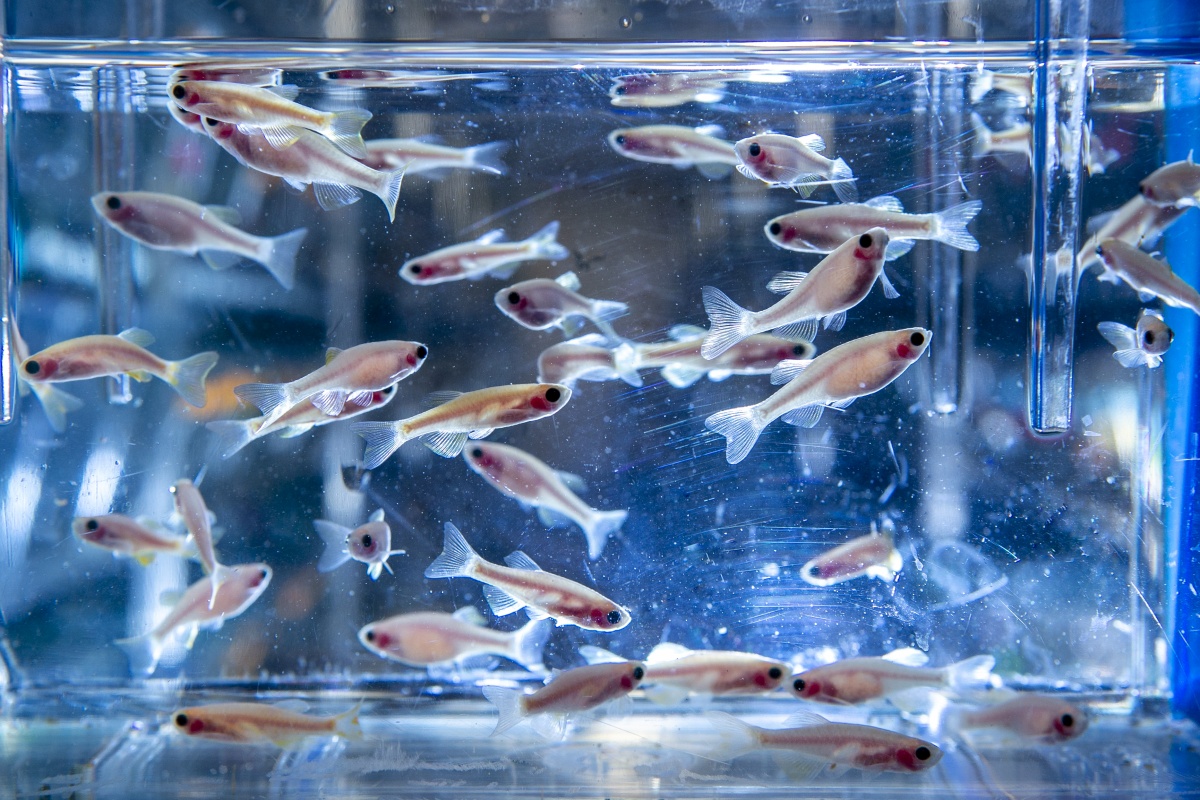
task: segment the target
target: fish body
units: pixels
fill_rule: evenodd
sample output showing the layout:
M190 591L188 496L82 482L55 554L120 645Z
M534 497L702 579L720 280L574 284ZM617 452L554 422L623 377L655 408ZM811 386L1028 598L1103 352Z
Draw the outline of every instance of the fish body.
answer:
M303 377L288 383L276 384L251 383L238 386L234 390L239 398L258 407L268 421L264 424L274 424L288 411L301 402L308 401L327 415L335 417L341 414L347 404L368 408L375 402L375 393L383 391L419 370L428 355L428 348L420 342L395 340L364 343L347 349L329 348L326 353L326 364Z
M172 101L187 111L261 133L276 149L286 149L296 142L303 130L318 134L353 158L364 158L367 154L361 134L362 127L372 118L371 113L360 109L332 112L322 112L294 102L299 90L294 86L276 86L264 87L225 81L182 80L177 75L167 88Z
M60 342L25 359L20 366L20 376L29 384L66 382L108 376L126 375L142 382L156 377L172 386L187 403L198 407L205 406L205 380L218 359L217 353L211 351L200 353L180 361L167 361L144 349L153 342L153 336L141 329L131 328L117 335L90 335Z
M856 704L894 696L913 689L948 689L979 688L988 686L995 659L987 655L972 657L943 668L924 667L927 658L923 652L913 649L901 649L882 657L849 658L796 674L789 683L789 691L799 699L832 704Z
M23 371L17 370L18 386L23 395L32 391L37 398L53 430L60 433L67 429L67 414L85 406L82 400L50 383L25 380ZM10 316L10 331L14 358L18 366L30 357L29 347L21 335L16 323L15 316Z
M801 578L808 584L824 587L835 585L864 576L891 583L903 565L903 559L895 547L889 530L877 531L872 525L872 532L835 547L807 562L801 569Z
M498 708L499 716L493 736L503 732L514 726L527 716L548 714L562 716L587 711L614 700L627 696L644 679L645 665L637 661L616 662L578 667L561 672L542 688L531 694L523 694L520 689L495 686L483 686L484 696Z
M612 105L619 107L662 108L677 106L690 102L711 103L718 102L724 95L726 83L738 77L735 73L721 72L681 72L677 73L645 73L616 77L609 92Z
M533 455L514 447L497 443L475 442L462 453L470 468L503 493L525 504L567 519L583 528L588 544L589 559L594 560L600 557L609 537L617 532L625 522L628 512L624 510L602 511L592 508L581 500L567 484L577 482L578 478L557 471Z
M642 381L635 368L629 370L617 362L617 350L608 346L608 339L601 334L588 334L584 336L554 345L542 351L538 359L538 381L544 383L559 383L574 389L576 381L604 381L620 379L635 387L641 387Z
M370 140L365 143L366 155L361 161L376 170L385 171L403 170L408 174L426 173L444 169L465 169L499 175L505 174L506 169L500 159L510 146L507 142L495 142L462 148L451 147L422 140L411 139L380 139Z
M711 360L747 336L773 330L780 336L811 341L816 335L818 321L824 319L825 327L837 331L844 325L847 311L862 301L881 275L888 298L899 295L882 271L890 238L886 229L875 227L845 241L809 272L781 272L767 285L770 291L786 294L784 298L765 310L753 312L739 306L719 290L712 287L703 287L704 305L710 320L710 328L701 350L702 356Z
M1160 207L1167 206L1188 207L1200 204L1200 166L1194 162L1190 153L1188 159L1171 163L1159 168L1153 172L1139 184L1140 196L1147 202Z
M816 134L797 137L771 133L757 135L740 140L734 146L740 172L748 177L760 180L771 186L793 189L805 197L809 196L817 186L828 182L832 185L839 199L845 202L852 202L858 199L852 172L843 158L829 159L819 154L826 148L823 138Z
M262 132L253 129L242 131L237 126L205 116L203 121L205 130L212 140L228 152L243 165L263 173L281 178L291 186L301 191L312 183L315 199L324 210L332 210L357 202L363 189L375 195L384 203L390 221L394 221L395 211L404 174L403 169L387 172L376 170L352 158L317 134L300 130L294 143L282 150L273 147Z
M462 615L437 612L415 612L395 616L366 625L358 633L359 641L369 650L382 657L412 666L423 667L456 662L483 655L501 656L522 665L532 671L543 671L542 653L551 629L548 619L533 620L518 630L509 632L492 629L462 618Z
M463 393L445 392L435 396L436 406L409 418L392 422L354 423L350 428L367 442L364 458L366 469L373 469L381 464L402 445L413 439L418 439L436 453L447 458L458 457L469 438L483 439L496 429L533 421L557 413L571 398L571 390L562 384L516 384Z
M695 651L670 643L662 643L654 648L645 659L646 671L645 680L647 696L655 700L663 687L671 687L684 695L691 693L712 696L734 696L751 695L774 691L786 681L790 674L790 668L781 661L745 652L718 650ZM676 699L667 694L663 699L670 700Z
M225 209L206 207L172 195L149 192L103 192L90 198L94 209L107 223L125 235L151 248L202 256L211 267L218 270L227 268L243 258L259 262L287 289L294 285L295 260L308 229L301 228L277 237L261 237L250 234L225 221L230 215Z
M773 218L763 227L768 239L782 248L802 252L830 253L850 239L876 227L887 229L890 241L886 258L892 261L910 250L914 240L933 240L967 251L977 251L980 245L965 227L982 209L981 201L969 201L933 214L906 214L898 198L882 195L862 203L846 203L810 208Z
M1144 366L1155 368L1162 364L1162 357L1172 344L1174 337L1173 331L1168 327L1160 314L1149 310L1143 310L1134 329L1115 322L1100 322L1097 328L1105 339L1115 346L1114 358L1124 367L1129 368Z
M588 298L578 293L579 283L574 273L568 272L554 280L541 278L523 281L498 291L494 298L496 306L506 315L524 327L533 330L544 330L556 326L571 335L577 328L570 318L579 317L589 320L613 342L619 339L612 328L610 321L628 313L628 306L620 302Z
M324 519L314 520L314 526L326 548L318 564L318 571L323 572L331 571L352 559L367 564L368 575L375 581L385 568L391 573L387 561L390 556L404 554L405 550L392 550L391 545L391 529L384 519L384 513L381 509L373 513L367 522L352 529Z
M608 135L607 142L613 150L629 159L643 162L671 165L681 169L701 165L716 165L735 166L739 163L733 144L713 136L719 129L714 126L704 126L696 128L674 125L651 125L635 128L616 129Z
M632 619L628 611L597 592L572 580L542 570L526 555L518 550L505 559L506 567L485 560L472 549L454 525L445 523L444 552L424 572L426 578L468 577L485 584L484 593L494 613L503 616L525 608L532 619L553 618L559 626L575 625L586 630L612 632L626 627Z
M1105 239L1118 239L1131 245L1139 246L1152 244L1186 211L1188 207L1168 206L1158 206L1148 201L1140 194L1133 197L1115 211L1108 214L1106 219L1087 240L1080 249L1076 259L1078 272L1081 276L1089 267L1102 263L1096 250Z
M231 570L218 562L214 548L214 538L211 525L213 516L208 509L198 488L189 479L180 479L171 488L176 514L183 523L195 547L199 559L206 575L210 576L211 593L210 604L215 602L220 586L232 576Z
M316 717L268 704L245 702L211 704L180 709L172 715L172 722L177 731L191 737L243 744L270 742L284 747L306 738L317 736L339 736L345 738L360 738L358 718L359 706L333 717Z
M188 538L175 535L144 519L134 519L118 513L88 517L77 517L72 524L73 533L81 541L111 552L115 555L131 557L144 565L151 563L158 554L188 557L196 557L194 545Z
M811 343L769 334L750 335L734 344L713 359L703 358L702 349L708 330L690 325L676 325L667 332L671 341L656 343L628 342L614 350L616 366L634 374L639 369L660 369L663 378L676 388L686 388L705 376L718 383L732 375L768 375L781 361L791 359L811 359L816 349Z
M1096 251L1104 267L1104 271L1097 279L1114 283L1122 280L1144 297L1153 296L1171 306L1189 309L1200 315L1200 293L1175 274L1168 263L1156 259L1136 247L1118 239L1108 239L1101 242Z
M921 327L881 332L845 343L818 356L810 362L798 361L782 361L772 373L771 379L774 384L787 382L783 388L756 405L736 408L714 414L705 420L705 427L727 437L727 459L730 464L737 464L746 457L762 430L772 421L780 417L789 424L810 427L815 425L826 407L845 408L855 399L878 391L896 379L923 354L929 344L931 333Z
M990 706L953 713L948 724L955 729L997 728L1007 730L1020 736L1050 743L1064 742L1078 737L1087 729L1089 720L1085 711L1061 698L1027 693L1023 693L1013 698Z
M205 577L188 587L163 620L149 632L141 636L115 642L126 651L133 673L148 675L154 672L166 644L178 634L185 632L189 649L200 628L220 628L226 620L237 617L253 604L269 585L273 571L266 564L256 563L228 567L231 573L228 579L220 585L213 600L212 576Z
M463 279L475 280L489 274L495 277L509 277L521 263L533 260L561 260L569 257L570 252L556 240L560 223L552 221L527 239L515 242L505 241L504 230L494 230L473 241L449 246L407 261L400 267L399 275L413 285L431 285Z

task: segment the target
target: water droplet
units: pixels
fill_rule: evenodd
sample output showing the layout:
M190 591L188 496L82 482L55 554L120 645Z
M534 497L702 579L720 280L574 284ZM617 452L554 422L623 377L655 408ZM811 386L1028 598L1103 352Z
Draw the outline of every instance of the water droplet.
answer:
M632 20L628 17L622 17L620 21L620 25L622 29L629 29L632 25Z

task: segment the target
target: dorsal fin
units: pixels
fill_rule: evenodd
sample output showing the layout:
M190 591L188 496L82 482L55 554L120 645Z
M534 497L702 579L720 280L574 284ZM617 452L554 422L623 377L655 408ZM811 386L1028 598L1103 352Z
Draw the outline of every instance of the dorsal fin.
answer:
M899 648L880 657L884 660L893 663L911 667L923 667L928 661L928 656L923 652L914 648Z
M554 280L554 282L571 291L579 291L581 285L578 277L572 270L564 273Z
M822 152L825 148L825 143L823 139L819 134L814 133L798 137L798 141L806 147L815 152Z
M522 551L517 550L512 553L504 559L505 564L511 568L521 570L538 571L542 571L540 567L526 554Z
M875 197L865 201L864 205L881 210L893 212L904 212L903 204L895 197L887 195Z
M230 206L214 205L208 205L203 207L206 214L210 214L222 222L231 225L236 226L241 223L241 215L238 210Z
M820 715L811 712L803 711L794 713L784 720L783 727L790 728L805 727L829 723L828 719Z
M372 513L368 518L368 521L373 522L377 522L384 521L385 517L385 511L381 508Z
M327 365L333 361L343 350L340 348L334 347L330 347L326 349L325 358L325 364Z
M475 240L475 244L480 245L488 245L506 241L507 237L506 233L504 229L494 229L482 235Z
M140 347L147 347L153 344L155 340L153 335L142 329L136 327L127 329L117 334L118 338Z
M462 392L451 390L444 390L431 393L425 397L423 402L426 408L433 408L442 405L451 401L462 395Z
M690 655L693 651L681 645L669 642L662 642L654 647L649 653L645 659L646 664L657 663L679 659Z

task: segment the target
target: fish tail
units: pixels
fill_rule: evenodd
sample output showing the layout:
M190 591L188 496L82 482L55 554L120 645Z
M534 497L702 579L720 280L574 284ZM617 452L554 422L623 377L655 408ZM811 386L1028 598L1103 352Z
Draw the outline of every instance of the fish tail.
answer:
M491 735L495 736L517 725L526 715L521 701L522 693L520 689L516 688L496 686L482 686L482 693L487 700L497 707L499 714L496 726Z
M967 230L967 225L980 211L982 207L982 202L978 200L973 200L951 207L937 214L936 240L962 250L975 251L979 250L979 243Z
M467 162L471 168L497 175L504 175L508 170L500 159L509 148L509 143L504 141L498 141L466 148Z
M721 740L715 744L707 757L719 761L727 762L754 749L757 741L754 727L724 712L716 711L705 711L704 716L717 731Z
M398 430L394 423L384 422L363 422L351 424L350 430L364 439L366 443L366 448L364 452L364 468L369 469L374 469L383 463L393 453L409 439Z
M240 385L234 388L234 393L239 399L256 407L267 417L268 421L276 419L291 405L292 400L286 384L249 383Z
M630 344L624 341L612 350L613 367L618 377L631 386L641 387L643 383L637 369L637 350Z
M713 414L705 420L705 427L724 436L727 440L727 461L731 464L736 464L744 460L754 445L764 426L759 421L753 406L745 406L731 409Z
M629 313L629 309L628 305L622 302L605 300L594 300L592 306L592 314L597 320L608 322L621 317ZM618 337L616 341L621 341Z
M424 572L425 578L471 577L475 564L481 559L466 541L459 529L451 523L447 522L444 527L444 550Z
M318 562L317 568L319 572L329 572L347 562L351 557L347 548L347 538L351 531L346 527L327 520L319 519L312 521L315 529L325 545L325 549Z
M84 403L77 397L50 384L38 384L35 388L36 395L53 430L60 433L66 430L67 424L66 415L83 407Z
M285 289L290 289L294 286L296 261L308 228L300 228L282 235L266 238L264 251L259 261Z
M206 351L177 362L168 362L167 381L180 395L188 403L196 407L203 407L206 403L206 393L205 382L208 374L216 364L219 356L216 352Z
M945 680L947 685L955 690L987 688L991 683L993 669L995 665L995 658L990 655L980 655L960 661L945 668Z
M830 176L834 191L841 202L855 202L859 199L854 176L844 159L838 157L833 163Z
M986 125L978 113L972 112L971 117L971 121L974 137L972 148L972 158L981 158L989 154L992 149L992 132Z
M589 559L594 561L600 557L607 543L608 538L622 527L628 515L626 510L596 512L583 528L588 544Z
M209 603L209 609L213 608L219 591L222 585L233 577L234 573L233 569L224 565L216 561L214 556L214 562L212 571L209 577L211 588Z
M538 257L553 261L565 260L570 256L570 252L556 240L560 225L559 221L555 220L550 222L530 237L529 242L533 245Z
M326 135L330 140L352 157L360 159L367 157L367 153L361 133L362 128L373 116L369 111L358 109L352 109L334 113L328 126Z
M710 320L710 329L701 348L702 357L712 360L749 335L752 327L751 312L739 306L720 290L706 285L702 290L704 306Z
M220 420L207 423L206 428L217 435L216 449L221 450L223 459L228 459L255 439L257 429L255 420Z
M407 167L403 167L394 171L385 174L386 178L382 189L375 193L385 205L389 216L389 222L394 222L395 210L399 197L403 178Z
M363 738L359 717L363 704L360 700L353 708L335 716L334 733L338 736L346 739L359 740Z
M531 621L518 630L514 632L511 643L511 658L532 672L544 672L543 652L552 629L550 618L544 618Z
M130 664L131 674L150 676L156 669L162 653L163 644L152 632L140 636L117 640L113 642L126 653Z

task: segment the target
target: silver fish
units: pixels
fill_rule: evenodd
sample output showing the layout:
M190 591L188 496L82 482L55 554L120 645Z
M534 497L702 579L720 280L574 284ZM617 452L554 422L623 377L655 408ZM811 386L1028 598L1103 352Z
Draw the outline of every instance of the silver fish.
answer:
M721 129L717 126L704 126L693 128L675 125L651 125L634 128L617 129L608 134L607 141L613 150L629 159L644 162L671 165L681 169L696 166L705 168L704 173L715 177L740 163L733 144L718 138Z
M1140 195L1148 202L1158 206L1169 206L1188 207L1200 204L1200 166L1195 163L1190 152L1188 159L1165 165L1152 173L1139 184Z
M408 174L423 174L445 169L465 169L499 175L505 174L506 168L500 159L509 148L509 142L494 142L462 148L451 147L420 139L397 139L375 139L365 142L366 156L359 160L373 168L382 171L404 170Z
M1175 274L1168 263L1156 259L1135 247L1118 239L1105 239L1098 245L1096 252L1105 267L1098 280L1115 283L1123 281L1136 290L1144 301L1156 297L1171 306L1189 309L1200 315L1200 293Z
M739 140L734 147L739 163L737 168L743 175L760 180L774 187L791 188L807 198L819 185L830 183L839 199L844 202L854 202L858 198L854 175L843 158L829 159L819 154L826 148L822 137L816 134L797 137L771 133L758 135Z
M590 710L609 702L626 696L639 685L644 676L646 666L637 660L618 663L606 663L573 668L559 673L546 686L527 696L521 689L497 686L483 686L483 694L500 712L493 735L498 735L514 726L527 716L538 715L553 715L564 716Z
M361 738L358 716L361 703L346 712L330 717L316 717L265 703L229 702L182 708L171 714L175 730L190 737L243 744L270 742L285 748L306 738L317 736L334 736L354 739Z
M1098 324L1098 330L1116 349L1113 356L1123 367L1130 368L1141 366L1156 368L1162 364L1162 357L1172 344L1174 337L1173 331L1168 327L1160 314L1149 310L1143 310L1134 329L1128 327L1119 323L1107 321Z
M835 585L864 576L890 583L903 566L901 554L895 548L890 530L886 526L881 532L872 524L871 533L858 537L825 552L807 562L801 569L801 578L808 584L824 587Z
M713 359L703 358L702 349L708 330L692 325L675 325L667 331L670 341L657 343L624 342L613 350L615 369L636 375L638 369L659 369L663 378L675 388L686 388L706 375L710 381L719 382L733 375L767 375L782 361L790 359L811 359L816 349L810 342L765 334L752 335L738 341Z
M318 519L313 521L314 527L326 546L317 566L320 572L332 571L352 559L366 564L369 577L376 581L384 569L393 572L387 563L389 556L404 554L405 549L393 550L391 546L391 529L385 520L383 510L379 509L370 516L367 522L352 529L328 520Z
M1089 223L1089 227L1095 225L1098 220L1103 220L1095 231L1081 247L1076 257L1076 269L1080 275L1090 267L1101 263L1096 249L1105 239L1117 239L1136 246L1150 246L1186 211L1187 207L1153 205L1139 193L1116 210L1096 217Z
M430 285L465 279L475 280L487 275L498 278L509 278L522 263L532 260L547 260L556 261L568 258L571 253L556 240L560 223L552 221L527 239L514 242L506 241L504 230L493 230L473 241L452 245L406 261L399 270L400 276L412 285Z
M424 667L457 662L483 655L495 655L509 659L534 672L543 672L542 653L552 627L548 619L533 620L518 630L509 632L486 628L479 612L471 606L451 614L436 612L414 612L397 615L367 625L360 629L357 637L364 647L382 657L411 666Z
M626 303L588 298L577 293L580 286L577 276L571 271L554 280L541 278L521 282L497 291L494 298L495 304L504 314L525 327L534 330L543 330L557 326L570 336L578 330L577 317L589 320L612 341L620 340L609 322L629 312Z
M852 705L897 695L910 690L928 688L958 690L970 688L984 688L989 685L996 659L988 655L975 656L943 668L926 668L927 656L919 650L905 648L880 657L849 658L798 673L790 681L789 691L800 699L831 704Z

